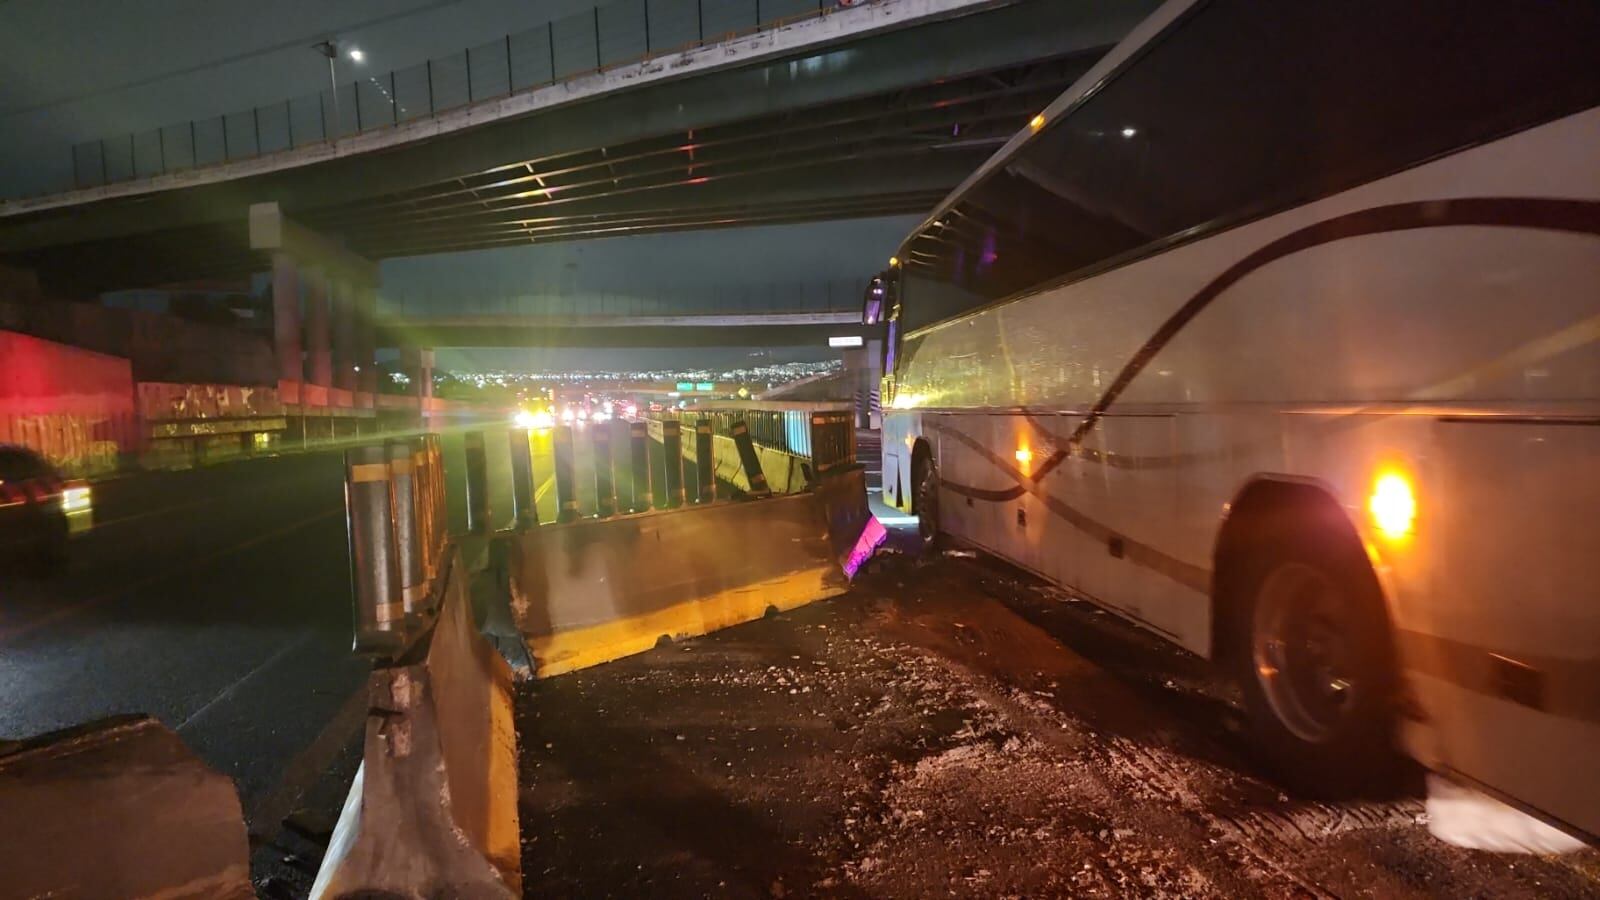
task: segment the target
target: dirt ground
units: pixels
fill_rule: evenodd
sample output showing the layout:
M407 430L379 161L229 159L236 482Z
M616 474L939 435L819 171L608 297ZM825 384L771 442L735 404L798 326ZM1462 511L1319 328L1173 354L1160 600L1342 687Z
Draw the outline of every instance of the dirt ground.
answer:
M525 896L558 897L1600 897L1600 856L1592 851L1554 858L1486 854L1450 848L1427 834L1421 795L1333 804L1294 799L1265 780L1249 762L1232 710L1197 661L1021 574L980 559L943 557L925 564L893 560L865 577L844 597L596 668L518 688Z

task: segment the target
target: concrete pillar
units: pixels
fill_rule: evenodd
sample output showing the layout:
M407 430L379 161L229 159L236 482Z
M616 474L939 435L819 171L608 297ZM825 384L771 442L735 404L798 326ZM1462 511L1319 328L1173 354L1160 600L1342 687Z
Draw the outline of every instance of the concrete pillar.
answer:
M306 297L306 318L307 382L326 387L332 385L332 367L330 341L330 317L327 278L320 272L314 270L308 273Z
M333 315L333 387L347 391L355 391L357 387L356 368L359 363L356 355L355 334L355 287L348 279L330 279L329 286Z
M401 369L411 381L411 394L418 399L419 412L425 425L427 421L426 400L433 396L432 380L433 376L434 354L433 349L401 348Z
M272 255L272 279L275 349L279 364L279 376L281 380L299 382L303 380L301 347L301 319L298 272L293 259L286 253L279 252Z
M878 396L879 405L873 406L869 399L877 394L881 389L883 377L884 345L882 339L870 339L866 345L869 368L866 387L869 400L864 422L865 427L876 430L881 428L881 395Z
M882 341L877 339L870 339L862 347L843 349L842 354L843 366L846 372L855 403L856 427L861 428L872 427L870 412L870 393L878 389L881 382Z
M358 284L353 287L354 294L355 333L357 378L358 390L369 393L375 393L377 389L377 366L375 358L375 289L369 285Z
M434 350L430 349L418 350L420 363L418 395L423 398L433 398Z

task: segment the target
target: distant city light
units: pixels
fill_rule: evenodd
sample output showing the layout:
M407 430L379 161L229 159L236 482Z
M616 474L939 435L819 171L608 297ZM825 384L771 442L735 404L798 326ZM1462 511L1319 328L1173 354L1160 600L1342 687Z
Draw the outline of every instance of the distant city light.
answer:
M1130 127L1124 127L1121 131L1121 135L1125 138L1133 138L1137 133L1137 129Z
M351 61L357 63L362 63L365 59L365 53L358 48L351 47L348 52L348 56Z

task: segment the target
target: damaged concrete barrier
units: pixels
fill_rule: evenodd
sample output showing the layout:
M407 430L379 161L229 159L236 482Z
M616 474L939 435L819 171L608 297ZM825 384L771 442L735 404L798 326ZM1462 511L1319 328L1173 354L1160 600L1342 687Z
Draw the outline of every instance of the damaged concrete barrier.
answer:
M505 898L520 896L521 878L516 786L516 752L509 667L479 632L471 614L468 573L455 546L444 552L439 619L411 651L395 663L375 669L369 678L370 708L366 724L363 760L310 897Z
M255 895L249 879L249 847L240 803L232 781L201 762L172 730L146 715L116 717L18 742L0 744L0 899L52 897L181 900L185 898L250 898Z
M698 635L844 592L862 553L859 544L870 532L863 471L852 467L830 473L812 492L748 502L726 502L529 529L508 536L512 611L540 678L564 673L649 649L664 636L676 638Z

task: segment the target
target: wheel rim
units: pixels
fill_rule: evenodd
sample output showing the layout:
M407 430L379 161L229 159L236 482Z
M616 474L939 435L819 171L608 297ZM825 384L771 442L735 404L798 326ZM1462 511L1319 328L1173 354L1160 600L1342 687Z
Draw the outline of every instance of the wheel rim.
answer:
M1351 714L1364 687L1359 680L1349 624L1349 605L1333 579L1316 567L1296 562L1283 564L1268 575L1256 599L1252 646L1253 665L1263 694L1280 721L1294 736L1311 743L1324 743Z

